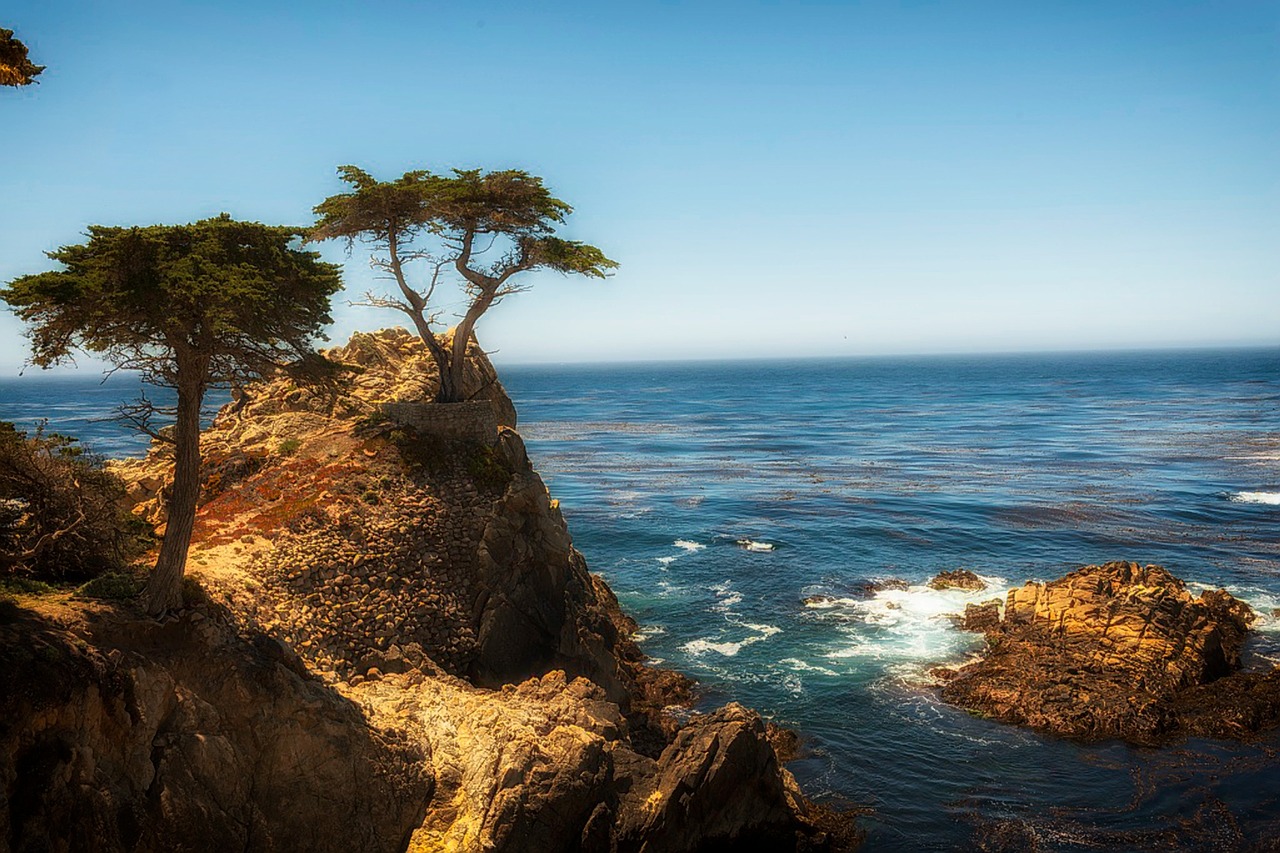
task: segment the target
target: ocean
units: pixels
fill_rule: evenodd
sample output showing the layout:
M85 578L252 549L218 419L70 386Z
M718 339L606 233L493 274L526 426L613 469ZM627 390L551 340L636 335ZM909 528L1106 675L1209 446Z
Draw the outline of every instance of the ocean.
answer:
M1036 849L1236 849L1280 834L1280 737L1246 745L1194 740L1158 751L1108 743L1082 745L979 719L940 702L926 671L973 656L983 641L958 630L949 616L1027 580L1049 580L1083 564L1120 560L1162 564L1196 588L1224 586L1263 614L1246 659L1251 667L1280 661L1280 349L1171 352L505 367L501 372L535 466L560 502L576 544L642 626L642 647L654 660L698 678L704 708L738 700L802 734L803 755L789 767L810 797L866 807L867 850ZM140 452L144 442L98 417L130 390L128 380L41 379L0 381L0 417L27 425L41 417L108 456ZM941 570L969 568L989 582L986 592L932 591L924 583ZM909 587L867 593L869 582L902 579Z

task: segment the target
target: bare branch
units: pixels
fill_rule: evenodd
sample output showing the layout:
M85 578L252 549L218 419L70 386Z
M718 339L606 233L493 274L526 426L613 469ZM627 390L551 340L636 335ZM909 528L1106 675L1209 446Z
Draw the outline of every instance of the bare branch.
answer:
M176 415L176 408L159 406L154 403L143 393L137 401L120 405L116 410L116 414L96 420L106 422L119 422L162 443L174 444L174 437L161 434L160 430L153 427L152 420L157 414L171 417Z

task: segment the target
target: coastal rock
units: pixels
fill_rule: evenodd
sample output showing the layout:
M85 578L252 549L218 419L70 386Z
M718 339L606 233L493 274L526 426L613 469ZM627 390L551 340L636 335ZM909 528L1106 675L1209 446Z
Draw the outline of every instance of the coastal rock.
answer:
M961 626L965 631L986 632L995 629L999 626L1001 602L999 598L976 604L967 604L963 616Z
M1180 734L1240 735L1257 731L1277 721L1276 677L1238 673L1246 632L1254 617L1248 606L1219 589L1193 597L1182 582L1160 566L1117 562L1085 567L1047 584L1030 583L1009 592L1002 620L989 626L989 613L973 616L985 625L989 648L983 660L961 668L942 690L946 700L997 719L1063 735L1088 739L1118 737L1137 743L1158 743ZM1214 726L1213 719L1222 713L1233 717L1231 726Z
M974 573L966 568L941 572L928 582L928 586L934 590L956 589L976 591L986 589L986 584Z
M756 849L794 849L796 842L796 812L803 811L802 800L790 774L780 768L759 716L737 704L731 704L710 715L698 717L685 726L657 760L655 772L643 776L628 792L620 804L619 850L696 850L749 842Z
M909 589L910 583L904 579L898 578L890 578L886 579L877 579L869 581L862 585L862 589L868 594L874 595L876 593L883 591L905 591Z
M405 728L435 789L411 830L410 850L703 850L760 833L781 849L842 849L849 823L805 802L779 761L759 716L740 707L693 718L666 710L692 701L692 684L684 675L648 666L632 635L638 630L602 579L591 574L516 431L505 425L483 441L450 421L448 432L432 432L433 371L421 342L400 330L357 336L329 357L354 367L339 389L321 393L280 378L250 388L220 413L203 437L209 472L199 507L188 570L237 619L245 633L288 651L298 671L312 674L360 708L370 729ZM499 424L513 424L515 415L481 351L471 348L472 398L492 401ZM140 484L165 480L170 459L159 447L145 460L128 466L142 515L154 513L155 497Z
M0 778L6 795L0 799L0 847L16 850L166 851L175 849L234 850L398 851L423 817L434 786L429 755L400 729L368 725L358 706L298 673L300 663L276 643L245 641L216 609L196 608L167 623L108 609L62 610L62 618L8 605L0 606Z

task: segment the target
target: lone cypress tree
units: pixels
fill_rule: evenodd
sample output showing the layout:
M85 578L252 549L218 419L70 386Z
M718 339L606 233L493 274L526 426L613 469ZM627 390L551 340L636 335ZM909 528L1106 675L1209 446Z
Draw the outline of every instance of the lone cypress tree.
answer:
M594 246L553 236L573 208L551 194L538 177L519 170L453 170L451 176L434 175L426 170L409 171L395 181L380 182L358 167L347 165L337 170L353 190L327 198L314 209L320 219L308 238L315 241L342 237L350 247L357 238L373 244L387 253L372 262L396 281L398 296L367 295L365 304L396 309L408 315L432 356L441 379L437 402L462 402L466 350L480 316L505 297L527 288L517 275L540 268L602 279L619 265ZM457 276L467 296L467 307L448 346L437 325L440 312L432 310L434 294L449 272ZM423 260L431 271L419 288L409 282L408 264Z
M138 370L145 381L177 390L173 488L168 503L168 520L157 562L144 593L146 610L155 615L181 605L181 586L200 487L200 412L208 388L241 383L282 367L302 372L319 366L311 344L330 319L329 300L342 284L338 268L299 246L302 232L296 228L235 221L225 214L188 225L133 227L90 226L88 242L47 253L65 268L21 277L0 291L0 295L28 325L34 363L44 368L68 360L76 349L100 354L119 369Z

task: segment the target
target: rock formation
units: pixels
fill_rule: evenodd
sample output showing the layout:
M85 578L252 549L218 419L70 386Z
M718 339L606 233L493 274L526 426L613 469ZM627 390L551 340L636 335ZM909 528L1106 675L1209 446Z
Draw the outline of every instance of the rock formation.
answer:
M71 710L40 730L70 743L120 740L135 745L167 743L150 725L159 704L173 720L184 768L226 757L219 779L198 768L169 798L182 814L201 809L227 828L225 845L185 839L191 849L327 849L669 851L725 848L763 838L773 849L835 849L850 835L806 802L778 759L760 716L735 705L682 722L662 708L691 700L690 682L678 674L648 667L630 635L636 630L602 579L592 576L514 429L515 413L485 356L473 347L468 375L469 406L435 407L433 373L421 342L399 329L358 336L327 355L348 368L334 387L301 389L283 378L244 390L203 435L206 478L188 570L213 600L202 610L160 630L176 637L215 629L217 655L190 641L162 654L153 642L118 666L118 702L75 732ZM154 841L174 829L163 809L144 800L155 787L146 769L106 766L102 781L119 776L120 801L141 797L136 818L101 849L167 849ZM313 845L281 841L266 783L254 773L294 779L302 814L332 809ZM159 445L148 458L118 465L140 513L163 531L168 452ZM223 677L200 669L262 647L281 659L266 680L214 690ZM252 732L274 740L301 766L320 764L346 781L319 774L317 784L360 787L330 796L276 768L275 750ZM122 604L115 621L136 627L72 631L91 656L112 659L119 637L143 630ZM12 743L40 724L42 711L22 705L10 714ZM317 701L338 719L332 739L296 706ZM347 831L339 817L370 796L389 801ZM6 740L0 748L0 773L22 774L23 752ZM44 774L54 799L73 799L67 769ZM144 704L128 682L157 678L167 686ZM76 690L105 697L109 691L91 679ZM10 838L25 838L25 829L10 816ZM189 693L192 711L176 714ZM276 712L291 716L273 727Z
M234 850L398 851L421 822L434 787L422 746L396 729L369 723L356 704L307 677L299 660L283 646L260 634L253 643L239 637L219 608L202 604L163 624L142 616L86 604L41 614L5 603L0 608L0 850Z
M959 569L941 572L928 582L928 587L937 590L943 590L953 588L965 590L981 590L986 588L986 584L972 571L965 569Z
M1063 735L1088 739L1117 737L1141 744L1156 744L1178 735L1243 736L1280 721L1280 674L1239 673L1246 632L1254 617L1248 606L1219 589L1193 597L1182 582L1160 566L1115 562L1099 566L1086 566L1047 584L1031 583L1009 591L1002 619L990 602L966 611L966 624L985 631L989 647L984 658L953 673L942 691L944 699L997 719Z

